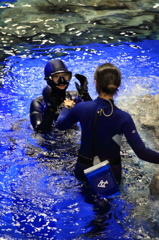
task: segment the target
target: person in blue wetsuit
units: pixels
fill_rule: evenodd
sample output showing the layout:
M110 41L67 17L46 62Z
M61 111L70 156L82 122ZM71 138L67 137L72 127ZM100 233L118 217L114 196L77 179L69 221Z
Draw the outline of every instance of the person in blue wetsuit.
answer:
M32 126L34 130L40 132L45 133L49 132L52 128L53 122L57 120L58 115L61 110L63 106L64 99L73 99L76 103L81 101L85 101L92 100L88 92L88 86L87 88L88 83L87 79L84 75L76 74L75 77L80 81L80 86L76 81L75 84L78 91L66 91L72 76L72 72L68 70L68 69L63 61L58 59L55 59L48 62L47 63L44 70L45 78L47 85L43 90L42 95L38 97L31 102L30 109L30 119Z
M57 128L61 130L65 130L69 128L77 122L80 122L82 131L81 140L81 145L79 151L78 160L75 169L75 174L77 178L82 180L87 181L83 170L94 164L94 157L97 156L100 161L108 160L117 182L120 183L121 179L121 163L120 148L122 135L125 135L127 141L138 157L143 160L153 163L159 164L159 153L156 152L146 147L139 135L131 116L126 112L118 108L114 103L113 98L121 84L121 74L119 69L111 63L106 63L97 67L94 76L97 92L99 95L94 101L82 102L74 106L74 102L70 100L64 100L64 107L57 120ZM93 145L94 123L96 121L95 143Z

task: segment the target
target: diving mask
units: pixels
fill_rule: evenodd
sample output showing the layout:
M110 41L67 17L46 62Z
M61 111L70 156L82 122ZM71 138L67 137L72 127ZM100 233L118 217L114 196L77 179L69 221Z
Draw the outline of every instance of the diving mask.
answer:
M71 78L71 73L69 72L64 72L63 73L59 73L51 74L53 75L49 76L49 80L52 80L53 81L55 85L68 84L69 84L69 82Z

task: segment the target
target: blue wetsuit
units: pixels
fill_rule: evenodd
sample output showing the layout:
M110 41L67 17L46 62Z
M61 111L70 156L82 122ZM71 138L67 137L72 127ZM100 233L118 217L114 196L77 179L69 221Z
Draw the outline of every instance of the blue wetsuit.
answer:
M94 156L98 155L101 161L108 159L109 161L115 176L118 182L120 182L121 176L121 165L120 148L120 144L121 136L124 134L129 144L139 158L146 161L159 164L159 153L156 152L148 148L146 148L137 131L134 123L131 117L127 112L123 111L115 106L113 100L111 100L112 106L109 101L98 97L95 101L82 102L74 106L71 110L64 108L60 114L57 121L57 127L61 130L65 130L69 128L74 124L79 121L82 129L81 144L79 152L79 156L78 161L76 167L76 172L79 177L79 172L90 166L93 164L92 157L92 153L95 152ZM100 109L104 109L104 114L109 115L112 110L113 105L113 112L111 116L106 116L98 114L98 118L97 123L95 141L95 150L93 150L93 129L94 121L96 114ZM81 173L81 178L84 177L84 172L83 175Z

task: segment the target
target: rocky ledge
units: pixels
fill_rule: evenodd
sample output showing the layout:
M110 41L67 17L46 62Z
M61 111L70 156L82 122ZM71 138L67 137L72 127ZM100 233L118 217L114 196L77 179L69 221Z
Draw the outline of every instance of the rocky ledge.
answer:
M141 39L158 39L159 33L159 5L153 0L141 1L143 0L119 0L121 1L113 0L92 0L88 1L82 0L70 0L72 1L64 0L27 0L27 2L23 0L19 0L14 3L8 4L7 8L2 5L0 9L1 13L0 27L1 45L3 47L7 47L13 44L23 43L42 44L62 44L77 45L93 43L93 42L100 43L109 43L121 41L137 41Z

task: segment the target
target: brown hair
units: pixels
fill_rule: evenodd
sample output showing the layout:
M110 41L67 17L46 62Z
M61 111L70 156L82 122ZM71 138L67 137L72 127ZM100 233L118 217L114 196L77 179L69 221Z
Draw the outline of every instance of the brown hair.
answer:
M99 95L102 92L113 95L116 94L121 83L121 73L119 69L117 67L110 63L106 63L97 67L94 74L94 78L96 81L96 89Z

